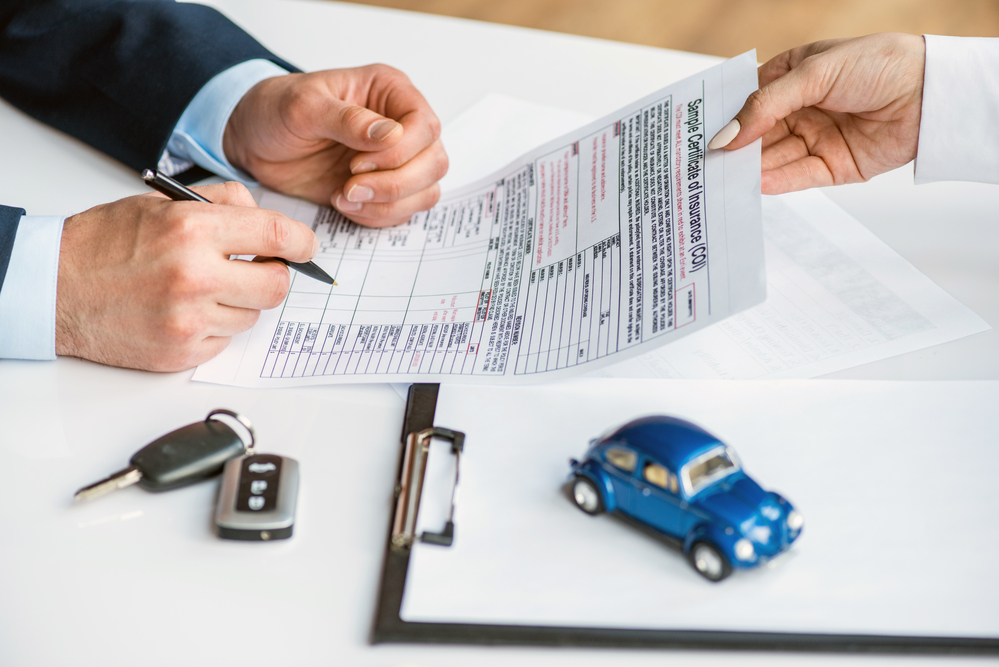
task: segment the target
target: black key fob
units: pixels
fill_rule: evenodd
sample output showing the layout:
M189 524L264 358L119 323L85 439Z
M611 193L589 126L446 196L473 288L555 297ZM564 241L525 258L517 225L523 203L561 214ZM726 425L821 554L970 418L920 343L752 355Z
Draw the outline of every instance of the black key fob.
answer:
M188 485L213 476L221 472L226 461L246 453L252 453L255 440L253 427L245 417L228 409L220 408L211 411L204 421L193 423L164 435L141 449L132 456L129 466L98 482L79 489L74 496L75 501L85 501L134 484L151 491L164 491ZM218 419L217 415L227 415L241 425L249 435L249 443L245 444L241 436L226 423Z
M215 520L219 537L227 539L258 541L278 540L291 537L293 532L299 481L298 462L294 459L272 454L259 454L255 453L230 460L225 464L215 515Z
M142 475L137 484L146 490L155 491L169 490L188 485L214 476L221 472L225 462L244 453L245 449L243 440L231 427L221 421L212 418L210 414L208 419L185 426L159 438L135 453L130 460L130 465L138 469Z

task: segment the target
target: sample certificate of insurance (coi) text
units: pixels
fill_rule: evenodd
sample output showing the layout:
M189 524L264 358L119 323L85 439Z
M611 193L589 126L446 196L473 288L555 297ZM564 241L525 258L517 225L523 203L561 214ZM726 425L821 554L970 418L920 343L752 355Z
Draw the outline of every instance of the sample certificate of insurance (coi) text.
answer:
M663 345L765 299L759 142L736 151L706 151L706 141L736 114L757 83L755 52L750 52L676 83L528 153L487 178L443 195L439 204L395 228L371 229L353 224L335 210L261 190L257 202L312 226L322 243L315 262L338 280L334 288L293 271L290 292L281 307L263 313L252 330L234 338L226 352L198 368L193 379L244 386L282 386L352 382L531 382L590 371Z

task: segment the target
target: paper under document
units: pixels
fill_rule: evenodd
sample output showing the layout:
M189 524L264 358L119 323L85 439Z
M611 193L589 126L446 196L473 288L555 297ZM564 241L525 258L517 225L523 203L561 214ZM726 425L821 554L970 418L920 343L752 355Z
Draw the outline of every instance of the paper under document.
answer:
M665 88L610 115L537 148L487 178L445 195L437 206L394 229L366 229L351 223L334 211L264 191L258 202L313 226L323 246L314 260L340 283L334 288L294 273L290 293L281 307L264 313L253 330L237 337L223 354L198 369L193 379L245 386L288 386L342 382L528 382L579 374L648 351L761 302L765 294L759 186L760 143L732 152L705 152L706 141L733 116L756 86L755 53L750 52Z
M817 190L763 198L763 219L768 297L765 302L667 346L595 372L602 377L646 377L704 379L799 379L815 377L989 330L987 322L943 290L842 209Z

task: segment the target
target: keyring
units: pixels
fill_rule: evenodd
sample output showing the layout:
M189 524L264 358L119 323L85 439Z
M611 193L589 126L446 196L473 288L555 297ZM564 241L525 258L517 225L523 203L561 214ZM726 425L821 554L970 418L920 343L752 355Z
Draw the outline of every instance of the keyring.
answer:
M212 417L218 414L223 414L232 417L245 427L250 436L250 441L249 445L245 445L246 454L252 454L255 444L255 432L249 420L243 416L231 410L221 408L212 410L207 416L205 420L206 422L212 419Z

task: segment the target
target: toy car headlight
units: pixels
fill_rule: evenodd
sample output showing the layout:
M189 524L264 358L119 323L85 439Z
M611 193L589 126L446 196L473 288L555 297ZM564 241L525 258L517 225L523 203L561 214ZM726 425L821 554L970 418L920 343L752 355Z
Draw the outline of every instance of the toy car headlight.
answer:
M802 515L793 509L787 516L786 522L789 529L793 531L799 531L803 527L804 519Z
M746 561L752 560L755 555L755 551L753 545L748 539L742 538L735 543L734 550L736 556L739 560Z

